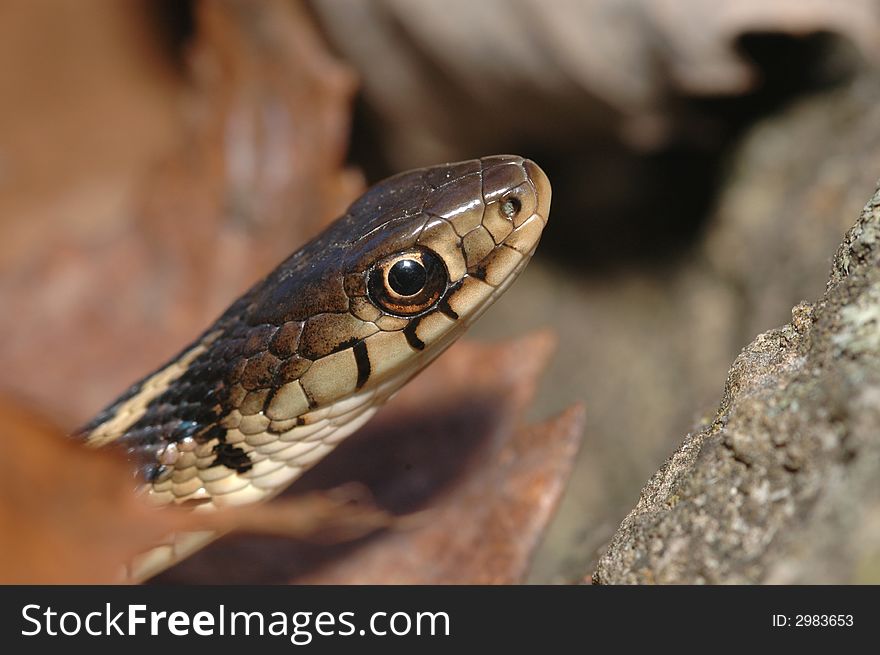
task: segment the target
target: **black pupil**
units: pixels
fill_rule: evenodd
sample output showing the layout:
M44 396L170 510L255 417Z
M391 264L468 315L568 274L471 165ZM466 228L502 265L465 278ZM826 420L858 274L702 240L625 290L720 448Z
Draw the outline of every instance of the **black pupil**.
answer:
M400 296L410 296L415 294L423 289L427 281L427 272L420 262L409 259L404 259L395 263L388 272L388 283L391 289Z

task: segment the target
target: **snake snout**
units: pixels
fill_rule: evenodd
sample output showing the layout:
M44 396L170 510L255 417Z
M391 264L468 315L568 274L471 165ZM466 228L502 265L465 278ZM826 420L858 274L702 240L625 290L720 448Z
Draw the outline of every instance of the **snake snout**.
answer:
M548 177L540 167L531 160L527 159L522 163L529 180L534 188L537 201L537 205L535 213L539 215L545 224L549 217L549 212L552 193L552 189Z

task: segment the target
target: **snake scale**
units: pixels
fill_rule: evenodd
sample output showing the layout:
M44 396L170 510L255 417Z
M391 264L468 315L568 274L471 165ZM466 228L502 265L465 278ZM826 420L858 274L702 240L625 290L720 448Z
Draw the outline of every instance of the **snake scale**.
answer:
M394 393L449 346L516 279L534 252L548 218L551 190L547 177L535 163L517 156L501 155L405 172L378 183L352 204L345 214L236 300L198 339L161 368L137 382L78 433L88 445L121 447L136 466L145 496L156 505L184 504L198 511L257 502L276 495L364 423ZM175 535L134 561L127 572L129 579L142 579L164 569L217 536L195 532Z

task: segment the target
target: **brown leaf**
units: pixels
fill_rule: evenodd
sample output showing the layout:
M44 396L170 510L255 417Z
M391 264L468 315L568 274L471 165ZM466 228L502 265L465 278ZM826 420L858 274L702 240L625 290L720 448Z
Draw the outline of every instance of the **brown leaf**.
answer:
M0 531L3 555L0 559L0 583L110 583L118 580L124 562L148 544L159 538L174 525L172 514L148 509L135 496L131 468L114 452L87 450L64 436L59 429L35 413L21 408L20 403L0 398L0 423L3 427L0 436L0 457L15 464L7 467L0 479Z
M567 480L583 429L583 407L573 406L554 419L504 435L505 443L495 443L478 470L474 470L420 517L424 524L409 531L399 530L372 540L354 556L334 561L326 567L298 578L295 582L331 584L514 584L524 582L534 550L538 545Z

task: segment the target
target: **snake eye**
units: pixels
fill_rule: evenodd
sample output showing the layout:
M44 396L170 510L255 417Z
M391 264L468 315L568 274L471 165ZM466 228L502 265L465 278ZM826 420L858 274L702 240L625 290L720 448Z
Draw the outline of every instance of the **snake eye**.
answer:
M417 249L393 255L377 262L369 272L367 289L371 301L385 312L400 316L411 316L424 312L436 303L446 289L448 276L445 265L439 256L427 249Z

